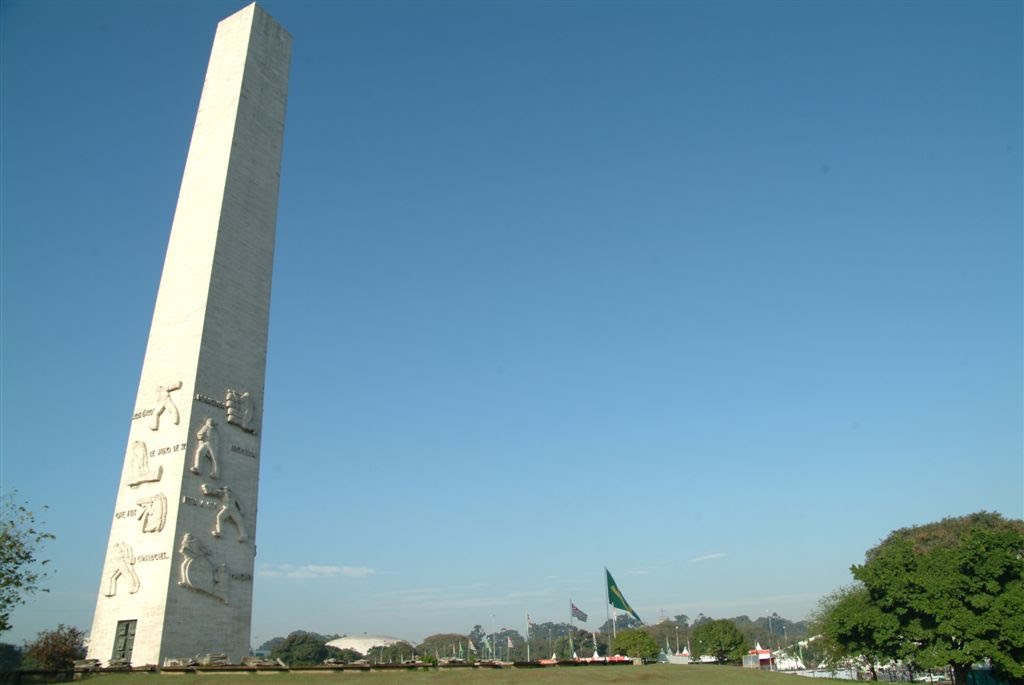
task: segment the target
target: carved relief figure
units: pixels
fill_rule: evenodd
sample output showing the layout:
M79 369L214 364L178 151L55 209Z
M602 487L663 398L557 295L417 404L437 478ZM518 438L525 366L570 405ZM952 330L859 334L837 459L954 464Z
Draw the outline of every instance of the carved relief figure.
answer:
M116 543L114 550L114 563L115 567L109 577L108 588L104 596L111 597L116 596L118 579L124 575L130 584L129 593L134 594L140 589L140 582L134 570L135 557L131 546L125 543Z
M128 485L132 487L136 487L143 483L156 482L160 480L162 476L162 466L160 466L154 471L150 469L149 460L149 453L146 444L141 441L134 441L131 446L131 450L132 464L134 468L134 474L129 476Z
M217 427L212 419L207 418L197 432L196 436L198 443L195 450L193 464L190 469L193 474L200 474L200 462L205 457L209 459L211 465L209 477L217 480L219 472L218 467L217 452L219 448L219 439Z
M237 538L240 543L249 540L245 526L243 513L239 504L227 486L214 489L203 483L202 488L203 494L221 499L222 505L216 516L214 529L211 531L213 536L220 538L224 522L229 521L235 525L237 532Z
M225 408L228 422L238 426L244 430L250 432L254 432L254 406L249 392L243 392L239 393L232 389L227 389L225 399Z
M170 393L177 390L181 389L182 385L181 380L166 386L159 386L156 390L156 402L150 429L154 431L158 430L160 426L160 417L166 411L168 412L173 424L177 425L180 420L180 415L178 409L172 399Z
M142 532L147 533L158 532L162 531L166 523L167 507L167 502L166 497L162 494L157 494L150 497L137 501L137 503L142 509L139 518L142 524Z
M180 543L179 552L182 557L180 568L179 585L211 596L227 604L226 587L221 587L224 567L215 565L212 560L210 551L196 538L189 533L185 533Z

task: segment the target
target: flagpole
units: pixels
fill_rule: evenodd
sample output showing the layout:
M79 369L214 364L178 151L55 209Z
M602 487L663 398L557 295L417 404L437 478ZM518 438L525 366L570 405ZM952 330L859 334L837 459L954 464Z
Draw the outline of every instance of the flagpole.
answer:
M530 617L528 611L526 613L526 650L527 662L531 661L530 656Z
M569 658L571 661L574 651L572 638L573 626L573 613L572 611L573 603L570 597L570 629L568 637L569 637Z
M610 617L610 602L608 601L607 574L607 568L605 567L606 576L603 582L604 582L606 599L606 621L611 622L608 650L608 654L605 656L609 656L613 654L612 649L612 641L614 638L614 623Z

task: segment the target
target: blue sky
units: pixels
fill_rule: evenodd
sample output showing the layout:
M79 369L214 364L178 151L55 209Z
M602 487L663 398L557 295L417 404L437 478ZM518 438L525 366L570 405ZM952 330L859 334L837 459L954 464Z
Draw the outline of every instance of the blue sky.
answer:
M526 610L537 620L568 620L568 599L602 620L604 565L645 621L676 614L805 616L821 596L849 581L848 568L892 529L984 509L1024 516L1022 224L1022 3L1014 2L873 3L523 2L267 2L263 5L294 38L269 341L253 642L296 630L386 633L417 640L436 632L523 625ZM51 590L17 611L5 641L18 642L60 622L89 629L141 363L177 192L216 22L243 6L234 2L4 2L0 4L2 301L1 480L34 507L49 506Z

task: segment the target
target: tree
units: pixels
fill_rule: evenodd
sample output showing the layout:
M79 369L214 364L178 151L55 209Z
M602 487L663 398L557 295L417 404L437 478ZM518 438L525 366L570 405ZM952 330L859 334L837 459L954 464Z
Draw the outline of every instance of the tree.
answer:
M558 652L556 641L558 637L568 636L572 628L569 623L544 622L532 625L530 631L531 658L537 658L546 657L553 654L557 656Z
M284 643L287 638L285 637L278 636L265 641L257 650L272 652L276 648Z
M733 619L747 639L748 643L756 641L773 648L781 648L806 636L807 632L807 621L791 621L774 612L769 616L760 616L750 624L749 628L745 629L738 623L737 619Z
M616 631L621 631L638 628L645 625L629 614L617 614L615 618L615 627ZM599 632L611 633L611 619L607 619L599 628Z
M868 603L897 621L900 638L887 652L891 655L928 668L951 667L955 685L965 685L972 664L990 659L997 672L1011 679L1024 679L1024 520L1008 520L995 513L983 512L897 530L866 554L865 564L852 567L853 576L865 585Z
M26 601L26 596L37 592L48 592L40 586L47 574L44 568L49 561L38 559L39 547L47 541L54 539L54 535L39 529L35 514L24 505L16 502L17 492L13 491L0 501L0 633L11 629L10 614L13 609Z
M349 663L363 659L364 655L356 650L348 648L340 649L327 645L328 654L327 659L332 659L338 663Z
M425 638L416 648L417 654L435 656L439 658L444 658L464 654L467 649L467 644L468 638L464 635L452 633L441 633L432 635Z
M637 629L617 633L612 643L612 651L616 654L624 654L635 659L655 659L661 649L658 644L647 632Z
M677 641L680 646L685 646L689 635L689 632L685 624L681 624L672 620L665 620L656 624L644 626L642 630L651 636L656 643L668 653L673 653L676 649Z
M392 663L401 663L411 659L416 649L413 645L404 641L400 641L383 647L383 645L371 648L365 656L366 660L375 663L387 664Z
M526 652L526 643L525 639L517 630L508 628L503 628L495 634L494 633L498 656L507 661L524 660ZM508 646L511 641L511 647Z
M899 624L895 617L882 611L879 607L873 604L867 590L863 585L857 584L837 591L821 600L814 621L815 628L822 637L823 657L831 668L862 658L871 675L871 680L877 680L876 664L886 658L898 655L903 641Z
M709 655L714 656L717 662L721 663L741 661L745 650L744 636L731 620L724 619L702 621L693 628L692 635L692 642L693 656Z
M53 631L41 631L33 642L26 644L24 652L26 662L33 668L41 670L64 670L71 669L74 665L74 661L85 657L84 632L74 627L61 624Z
M0 673L7 672L14 672L20 668L22 661L22 655L21 651L17 646L7 643L0 643Z
M326 645L324 637L317 634L303 631L294 631L288 635L284 642L276 646L271 653L271 658L280 659L290 666L319 665L331 655Z
M828 644L828 642L819 632L817 634L800 643L800 648L801 660L805 663L808 668L814 669L831 668L833 661L833 646Z
M602 651L606 651L607 645L602 639L601 634L597 634L597 641L595 645L594 634L584 629L574 628L571 632L553 638L552 644L548 646L546 641L539 646L542 651L537 652L537 658L545 657L552 653L559 660L569 660L573 659L574 654L579 657L590 657L595 651L600 655Z
M469 640L473 642L475 645L479 645L483 640L486 634L486 632L480 624L476 624L470 632L469 635Z

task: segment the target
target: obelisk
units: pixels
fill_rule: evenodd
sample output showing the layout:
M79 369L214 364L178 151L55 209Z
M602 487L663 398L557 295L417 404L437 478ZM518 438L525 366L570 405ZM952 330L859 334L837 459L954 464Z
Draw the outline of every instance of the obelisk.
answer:
M249 651L256 532L259 461L270 295L291 38L265 11L253 3L221 22L217 28L176 207L129 433L87 655L103 662L162 665L166 659L213 653L238 663Z

